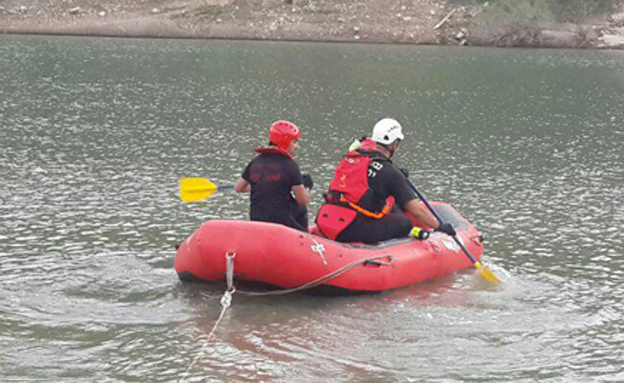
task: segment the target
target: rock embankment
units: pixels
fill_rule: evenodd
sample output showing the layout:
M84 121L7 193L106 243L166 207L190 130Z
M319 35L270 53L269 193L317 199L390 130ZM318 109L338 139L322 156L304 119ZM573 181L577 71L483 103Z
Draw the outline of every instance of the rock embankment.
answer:
M607 47L605 48L614 47L624 49L624 12L622 12L617 14L610 16L608 26L602 30L602 33L599 39L600 42L599 47Z
M378 0L356 1L326 0L181 0L177 1L157 0L109 0L105 2L93 0L0 0L0 33L58 34L144 37L214 38L237 39L354 42L453 45L518 46L588 48L624 48L624 10L606 18L583 24L530 24L519 22L504 24L493 24L487 20L488 5L461 6L442 0Z

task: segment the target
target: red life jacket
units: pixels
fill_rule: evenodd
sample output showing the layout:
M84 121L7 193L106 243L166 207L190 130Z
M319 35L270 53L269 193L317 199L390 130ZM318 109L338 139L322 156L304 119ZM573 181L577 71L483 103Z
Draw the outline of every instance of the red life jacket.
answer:
M274 146L271 146L267 147L262 147L254 148L253 150L258 153L263 154L268 153L279 154L287 157L293 159L293 156L287 151L278 147Z
M375 150L377 144L370 139L365 139L357 150L349 151L337 167L330 185L326 203L321 208L317 217L317 226L324 235L333 240L355 219L358 213L371 218L379 219L391 211L394 198L390 197L381 212L370 212L357 205L369 189L368 178L368 167L372 160L385 158Z
M376 143L369 139L365 139L358 149L353 151L349 151L336 168L334 175L329 187L330 192L336 192L341 194L351 202L358 203L364 195L368 189L368 167L375 154Z

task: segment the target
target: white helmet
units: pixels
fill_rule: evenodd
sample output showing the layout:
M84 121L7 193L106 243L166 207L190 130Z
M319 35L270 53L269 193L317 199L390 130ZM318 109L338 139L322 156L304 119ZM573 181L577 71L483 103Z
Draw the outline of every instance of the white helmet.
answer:
M396 139L403 140L404 136L402 133L402 128L400 124L396 120L389 118L384 118L376 123L373 130L371 139L376 142L385 145L389 145L393 143Z

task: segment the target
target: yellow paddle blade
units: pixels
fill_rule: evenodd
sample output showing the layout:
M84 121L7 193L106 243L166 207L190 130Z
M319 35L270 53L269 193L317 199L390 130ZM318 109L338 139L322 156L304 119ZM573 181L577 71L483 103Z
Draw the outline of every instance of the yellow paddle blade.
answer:
M202 178L185 178L180 181L180 198L185 202L195 202L203 200L208 198L217 191L218 188L216 184L213 183L209 180Z
M187 202L198 202L206 199L210 197L216 190L212 191L198 191L186 192L184 191L180 193L180 197L182 201Z
M488 268L483 265L479 262L478 261L473 265L480 271L480 275L485 279L491 282L499 284L503 282Z

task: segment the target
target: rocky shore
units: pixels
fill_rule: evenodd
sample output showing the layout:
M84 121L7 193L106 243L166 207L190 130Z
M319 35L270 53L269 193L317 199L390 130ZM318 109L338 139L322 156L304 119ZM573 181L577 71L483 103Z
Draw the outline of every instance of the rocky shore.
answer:
M105 2L94 0L0 0L0 33L25 34L53 34L134 37L205 38L271 40L352 42L411 44L583 48L624 49L624 4L614 13L595 19L573 24L546 22L503 21L489 10L493 8L488 3L468 6L441 0L246 0L185 0L178 1L156 0L109 0Z

